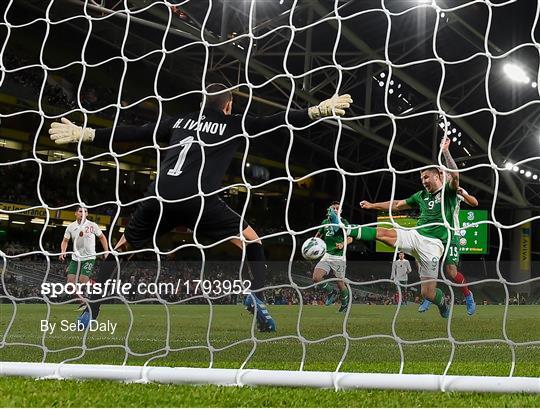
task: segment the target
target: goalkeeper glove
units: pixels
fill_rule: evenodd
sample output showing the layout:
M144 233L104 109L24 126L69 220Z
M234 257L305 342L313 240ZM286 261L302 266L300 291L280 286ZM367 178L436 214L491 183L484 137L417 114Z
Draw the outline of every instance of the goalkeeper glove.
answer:
M79 140L92 142L95 136L95 130L88 127L84 128L77 126L66 118L61 118L61 122L53 122L50 127L49 131L50 137L56 144L60 144L77 143Z
M329 99L325 100L321 102L316 106L310 107L308 110L308 114L311 120L316 120L323 117L332 116L334 111L336 116L342 116L346 113L344 109L348 109L353 101L349 93L344 95L336 95Z

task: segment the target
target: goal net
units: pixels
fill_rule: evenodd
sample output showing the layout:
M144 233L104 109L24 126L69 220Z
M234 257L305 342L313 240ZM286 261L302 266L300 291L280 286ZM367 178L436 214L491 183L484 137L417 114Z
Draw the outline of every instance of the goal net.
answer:
M121 381L237 385L266 385L459 391L540 392L540 328L537 223L539 157L530 142L536 127L538 98L537 7L524 1L446 1L170 0L56 0L29 2L9 0L3 5L0 26L0 129L2 190L0 208L0 375L47 378L108 379ZM200 214L194 227L179 226L160 237L156 229L147 248L111 250L116 266L97 321L81 330L76 307L87 307L88 295L75 284L99 272L104 258L102 238L113 248L119 241L134 210L149 199L144 197L146 187L164 177L159 168L170 147L160 142L157 127L150 142L128 143L118 140L116 130L124 125L138 127L197 110L212 95L205 91L209 83L224 83L233 94L233 112L242 116L241 143L218 193L204 193L199 172L197 200L217 194L255 229L267 251L266 306L276 322L276 332L258 332L256 318L245 309L244 301L251 277L246 252L228 242L231 238L214 241L199 235ZM451 307L449 318L441 318L436 306L419 314L421 281L412 258L408 283L390 276L397 250L361 241L343 244L347 262L344 284L350 300L344 305L328 304L322 283L337 290L339 277L331 275L316 285L311 278L317 262L303 260L300 247L307 238L332 227L326 211L334 199L340 203L342 233L348 224L412 229L419 215L391 210L388 215L360 209L359 201L400 200L422 189L419 172L434 166L450 171L438 146L446 136L460 172L460 185L481 201L477 210L463 206L458 227L445 218L447 232L459 235L460 268L467 280L459 285L440 265L437 283ZM300 127L289 121L255 135L247 133L246 117L307 108L333 96L348 93L355 101L344 117L333 115ZM49 125L63 117L86 129L113 128L112 138L105 149L84 142L60 146L49 140ZM71 244L90 230L96 243L95 266L88 266ZM185 123L200 140L201 131L220 133L219 123L203 125L199 122ZM475 315L467 316L463 288L471 288L477 307ZM521 22L525 30L511 36L505 18ZM189 144L172 171L179 176ZM154 197L161 209L172 202L158 193ZM67 245L65 261L58 261L64 241ZM75 237L63 236L74 223ZM76 278L66 284L66 269ZM455 251L447 244L443 258ZM234 237L246 246L245 236ZM84 216L77 222L79 206Z

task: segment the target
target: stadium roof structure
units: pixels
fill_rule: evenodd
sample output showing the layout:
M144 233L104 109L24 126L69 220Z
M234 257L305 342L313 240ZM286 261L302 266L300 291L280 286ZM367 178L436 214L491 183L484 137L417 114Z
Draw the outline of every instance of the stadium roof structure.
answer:
M83 23L85 13L93 17L88 49L106 45L123 50L128 58L139 58L159 72L158 81L165 78L181 90L200 90L204 67L207 82L220 81L232 85L249 83L253 85L249 113L267 113L291 104L292 108L307 107L338 92L351 94L355 101L350 116L342 121L342 133L338 134L335 120L326 121L326 126L296 132L291 157L296 163L312 165L314 170L333 167L337 140L337 164L350 175L356 188L349 203L354 206L360 198L375 198L394 181L388 165L397 171L396 196L406 195L418 186L417 168L437 163L439 141L445 130L456 141L452 151L462 172L462 183L484 200L493 201L495 182L500 177L496 207L540 207L540 191L534 175L540 175L540 162L532 157L540 148L540 117L537 79L539 59L535 41L537 12L535 2L524 0L489 5L477 2L438 0L431 3L412 0L363 1L221 0L176 1L175 14L162 2L143 0L93 2L76 0L55 1L46 9L42 2L29 0L12 4L7 19L25 10L14 21L48 16L51 22L61 22L85 35L89 29L88 23ZM511 82L504 74L503 65L518 62L530 78L529 84ZM283 147L288 147L288 138L262 143L266 152L284 157ZM237 100L245 108L250 89L242 85L236 92ZM518 167L531 172L520 174L504 167L532 158ZM163 95L174 96L177 92L164 87ZM163 47L167 50L165 61L160 62ZM129 5L129 20L124 8ZM497 176L493 166L501 168Z

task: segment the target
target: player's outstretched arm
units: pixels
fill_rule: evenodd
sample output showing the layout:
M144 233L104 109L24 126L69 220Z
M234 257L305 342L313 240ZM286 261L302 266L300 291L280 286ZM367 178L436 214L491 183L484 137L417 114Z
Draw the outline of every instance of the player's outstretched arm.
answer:
M457 193L462 196L465 203L472 207L476 207L480 204L479 203L476 197L472 195L469 194L466 190L461 187L458 187Z
M83 142L93 142L95 135L95 129L88 127L84 128L76 125L66 118L62 117L59 122L53 122L49 129L50 139L59 145L73 143L77 143L80 139Z
M145 141L152 142L156 123L150 123L143 126L121 126L114 129L110 128L94 129L90 127L84 127L78 126L66 118L61 118L59 122L53 122L49 128L49 132L51 140L60 145L65 144L78 143L80 139L83 143L88 142L100 146L107 147L114 132L115 142L128 141ZM168 118L161 121L158 126L156 134L159 141L166 141L174 119Z
M343 95L336 95L328 99L321 102L316 106L308 108L308 115L311 120L317 120L317 119L334 115L341 117L341 116L345 115L345 109L348 109L353 102L352 98L348 93Z
M349 94L337 95L329 99L323 101L316 105L303 110L294 110L284 111L268 116L263 116L257 117L253 116L249 116L245 118L246 131L250 134L257 134L276 127L286 125L287 121L292 125L296 127L303 127L318 119L331 116L335 113L336 116L343 116L346 112L345 110L349 108L353 101Z
M405 200L398 200L382 202L372 203L365 200L359 203L361 208L369 210L385 211L389 211L390 209L399 211L402 210L411 209L412 207L408 204L407 204Z
M449 148L451 140L446 137L441 140L441 150L447 166L451 171L449 172L451 179L449 183L452 188L457 191L459 187L459 174L457 165L454 160L450 153Z

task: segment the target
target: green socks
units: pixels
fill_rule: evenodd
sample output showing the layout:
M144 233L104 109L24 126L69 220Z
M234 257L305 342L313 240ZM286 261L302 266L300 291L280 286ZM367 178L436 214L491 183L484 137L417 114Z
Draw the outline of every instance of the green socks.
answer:
M359 239L365 241L372 241L376 239L377 228L373 227L353 227L355 228L350 228L347 230L349 235L354 238Z
M340 291L341 298L341 302L342 306L344 306L348 305L349 297L349 290L346 288Z
M444 295L441 289L437 288L435 292L435 298L431 301L435 304L440 307L444 305L445 303L444 299Z
M321 284L318 286L321 290L326 292L328 293L332 293L334 290L333 286L328 282Z

